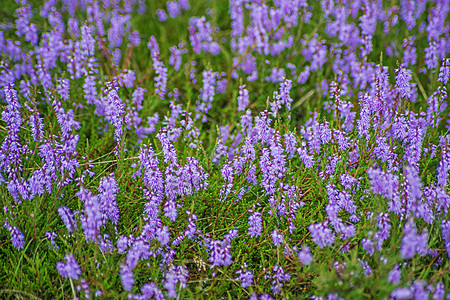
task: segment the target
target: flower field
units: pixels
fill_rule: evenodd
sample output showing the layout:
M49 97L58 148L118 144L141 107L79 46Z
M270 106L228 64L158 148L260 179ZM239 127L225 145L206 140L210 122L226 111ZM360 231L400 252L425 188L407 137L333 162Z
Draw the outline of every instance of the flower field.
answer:
M450 299L450 113L447 91L450 79L450 0L339 1L275 0L173 0L169 1L137 0L5 0L0 9L0 263L0 299L10 299Z

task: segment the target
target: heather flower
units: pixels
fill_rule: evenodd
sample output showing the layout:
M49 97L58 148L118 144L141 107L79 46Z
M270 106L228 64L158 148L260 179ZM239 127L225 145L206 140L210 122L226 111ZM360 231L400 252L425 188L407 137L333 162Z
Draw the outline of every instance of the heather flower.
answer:
M186 230L185 233L184 233L187 238L192 239L194 238L196 233L197 233L197 227L196 222L198 218L197 215L193 214L189 211L186 211L186 212L189 216L188 225Z
M119 218L119 211L117 207L116 196L119 190L113 173L108 177L103 177L100 181L98 189L99 193L98 197L99 201L100 208L106 218L109 218L113 223L117 225Z
M391 293L390 297L396 299L409 299L412 297L412 293L409 289L400 287L398 288L397 288L393 291Z
M64 257L66 261L67 262L57 262L56 267L57 270L62 277L67 278L73 279L77 280L82 273L82 272L80 267L76 260L75 256L72 254L68 254Z
M238 278L237 276L234 280L239 281L241 281L241 287L246 288L250 286L253 282L253 280L254 276L252 271L250 270L246 270L246 265L245 262L241 269L238 270L234 273L238 274Z
M297 149L297 153L298 152L300 158L304 164L304 166L308 169L312 168L313 167L315 162L314 157L313 155L308 154L307 150L301 147Z
M398 186L398 178L396 175L385 172L377 169L370 168L367 172L371 183L372 189L374 193L382 196L388 199L392 199L397 194Z
M149 244L143 240L139 239L133 243L133 244L130 250L128 251L126 259L126 264L130 271L137 266L137 265L141 259L148 259L150 255L149 248Z
M447 58L442 60L442 64L439 71L439 76L437 81L442 83L445 86L447 83L449 79L450 73L450 59Z
M12 240L12 245L18 250L22 249L24 246L25 238L22 232L15 226L14 227L5 222L4 228L5 226L9 232L10 230L11 242Z
M447 255L450 259L450 221L448 220L443 220L441 224L442 233L442 237L444 241L445 246L447 253Z
M177 72L180 68L181 64L181 55L182 55L188 52L187 51L186 49L183 49L184 45L185 44L181 43L177 46L172 46L174 47L170 48L170 53L169 64L175 67L174 68Z
M428 234L426 228L423 233L419 235L415 226L412 218L409 218L404 227L404 234L402 240L402 244L400 250L402 257L408 259L412 258L416 252L422 255L422 256L426 254L427 250L427 246Z
M64 79L59 79L58 82L57 87L59 94L63 100L69 100L70 96L69 97L69 92L70 84L68 80L63 78Z
M118 90L114 85L114 83L111 83L107 91L107 95L106 99L107 103L106 114L106 120L112 124L115 128L114 137L116 141L120 141L123 134L123 130L122 126L124 121L124 105L121 98L118 94Z
M395 265L393 269L389 272L387 279L390 282L396 284L400 281L401 277L401 272L398 265Z
M409 65L415 65L417 57L416 50L417 49L413 46L414 44L415 39L414 37L410 37L407 39L406 37L403 41L402 47L407 48L404 50L403 57L403 63L405 67Z
M410 195L414 201L421 198L422 194L422 184L418 173L418 169L408 165L406 166L405 167L405 175L407 182L409 190Z
M42 139L44 135L44 129L43 118L39 116L38 112L34 112L30 117L28 123L30 124L34 141L40 142Z
M305 246L301 247L303 248L298 252L298 257L301 263L305 265L309 265L313 260L313 256L310 251L309 247L305 245Z
M161 244L163 246L169 243L170 239L170 233L167 227L168 226L165 226L161 228L157 231L157 239Z
M180 7L178 3L179 2L173 1L168 1L167 4L167 9L171 18L174 18L180 14Z
M209 261L212 263L211 268L213 268L217 266L226 266L231 265L232 261L232 257L230 253L231 246L229 241L225 239L225 240L221 241L219 240L215 240L211 241L209 247L208 246L209 254Z
M445 291L445 287L443 283L442 282L438 282L440 283L437 283L435 288L433 296L433 300L444 299Z
M390 234L390 230L391 226L390 223L389 214L387 213L380 213L377 217L377 226L379 230L375 235L376 240L377 238L377 250L380 251L383 243L389 236Z
M48 231L45 233L45 237L49 239L52 246L56 249L60 248L56 245L54 238L55 239L57 237L57 233L56 232L52 232Z
M427 69L431 70L436 68L438 64L437 50L436 43L437 42L431 41L428 46L429 47L425 48L425 62Z
M322 223L317 223L309 225L308 228L311 233L312 238L314 243L318 245L321 248L328 246L330 246L334 244L335 237L332 232L330 228L327 227L328 223L328 221L326 221Z
M13 174L22 169L22 160L20 156L20 152L23 151L19 139L20 128L22 121L20 109L21 107L16 91L13 84L10 84L3 89L3 92L8 105L2 113L2 119L7 123L6 128L8 130L8 134L4 139L0 151L0 170L7 170L8 174L10 178L16 178Z
M285 149L288 154L289 154L287 158L290 159L294 157L297 151L297 140L296 135L292 132L287 132L282 136L284 137Z
M372 256L374 252L373 245L373 241L371 239L365 238L361 240L361 242L362 248L366 250L370 257L371 256Z
M367 261L360 261L361 266L363 267L364 273L365 276L369 276L372 272L372 270Z
M231 26L232 30L231 35L234 39L242 35L244 31L244 10L242 1L238 0L231 0L229 6L230 4L230 12Z
M155 91L159 96L163 101L167 92L167 68L165 68L164 64L159 58L159 46L154 36L151 36L147 45L150 50L153 63L153 67L157 75L155 78Z
M248 90L244 88L247 86L244 84L239 87L239 95L237 98L238 102L238 106L237 110L240 111L245 111L245 107L250 103L249 100Z
M271 283L272 283L271 289L275 295L280 293L283 286L283 282L288 281L291 277L289 273L285 272L283 268L279 265L275 265L272 269L273 273L269 278L273 279Z
M99 234L100 229L102 225L102 217L98 200L97 196L92 195L92 193L84 188L82 188L77 194L83 204L84 203L85 208L84 209L85 215L80 216L82 226L85 234L85 238L87 242L92 241L96 241Z
M250 237L256 237L260 235L262 231L262 221L261 214L262 213L254 211L252 215L249 216L248 222L249 226L248 233Z
M345 189L351 189L352 187L357 181L354 177L348 174L343 174L340 176L340 180L342 185Z
M180 283L180 287L185 290L187 282L187 278L189 277L189 273L186 267L182 266L171 266L170 265L169 270L166 274L165 279L163 282L164 289L165 287L167 291L167 296L170 298L176 298L177 296L177 291L176 287L177 283Z
M161 22L163 22L167 20L167 15L165 11L160 9L159 8L156 12L159 20Z
M272 239L272 240L275 246L277 246L283 243L283 237L281 233L279 233L277 229L273 229L275 230L271 233Z
M71 210L67 207L66 206L62 206L58 208L58 214L59 214L69 233L73 232L73 231L77 230L77 226L74 218L73 217Z
M206 22L206 18L204 16L200 18L194 17L189 20L189 28L191 45L194 52L198 54L202 51L208 52L216 56L220 51L220 46L215 42L213 42L212 36L213 30L210 23Z
M203 71L202 76L203 74L203 87L200 91L200 100L197 101L196 111L203 114L202 122L206 122L207 119L205 114L212 108L212 102L214 99L216 83L216 80L218 76L218 72L213 72L211 68L209 71ZM200 115L197 115L198 119Z
M123 288L127 291L131 291L133 287L135 282L135 278L132 269L127 265L120 264L120 276Z
M410 82L412 78L412 72L400 66L399 69L394 70L397 72L396 79L395 89L398 93L400 97L405 98L410 98L410 96L412 92L412 87L410 83Z
M129 239L125 236L120 236L117 241L117 249L120 254L125 254L127 249L128 249L129 245Z

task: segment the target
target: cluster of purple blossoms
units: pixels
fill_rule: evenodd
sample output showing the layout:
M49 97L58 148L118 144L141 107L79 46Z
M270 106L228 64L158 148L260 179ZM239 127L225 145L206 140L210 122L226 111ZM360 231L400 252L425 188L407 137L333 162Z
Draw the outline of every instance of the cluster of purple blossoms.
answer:
M67 278L73 279L77 279L81 276L82 272L80 267L74 255L72 254L68 254L64 257L66 262L59 262L56 264L56 268L62 277Z
M326 220L325 222L321 223L317 223L309 225L308 228L310 230L312 238L315 244L321 248L333 245L335 240L335 236L333 234L331 229L327 227L328 223Z
M241 281L241 287L246 288L250 286L253 282L253 280L254 276L252 271L251 270L247 270L247 266L244 262L244 265L234 273L238 275L239 276L234 279L237 281Z
M230 241L226 239L222 240L214 240L210 241L210 244L208 248L209 252L209 260L211 263L211 268L217 267L220 266L227 266L232 264L232 255L230 254L231 246Z
M251 237L256 237L260 235L262 231L262 222L261 213L255 211L249 216L248 221L249 226L248 231L248 235Z
M148 48L150 49L152 61L153 61L153 67L157 75L155 78L155 92L160 98L164 100L167 92L167 69L164 64L159 58L159 46L154 35L149 40L148 44Z
M213 32L213 28L211 27L211 23L206 21L206 19L204 16L199 18L198 17L194 17L189 20L189 28L191 46L194 52L198 54L202 52L202 51L210 53L217 56L220 52L220 47L218 43L213 40L212 36Z

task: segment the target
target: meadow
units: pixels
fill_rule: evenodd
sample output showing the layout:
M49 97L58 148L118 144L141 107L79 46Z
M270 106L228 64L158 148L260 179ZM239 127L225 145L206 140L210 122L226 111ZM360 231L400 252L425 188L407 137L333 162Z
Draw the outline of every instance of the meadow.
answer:
M137 0L5 0L0 9L0 299L232 299L450 299L450 109L447 103L450 68L450 0L337 1L277 0L173 0L169 1Z

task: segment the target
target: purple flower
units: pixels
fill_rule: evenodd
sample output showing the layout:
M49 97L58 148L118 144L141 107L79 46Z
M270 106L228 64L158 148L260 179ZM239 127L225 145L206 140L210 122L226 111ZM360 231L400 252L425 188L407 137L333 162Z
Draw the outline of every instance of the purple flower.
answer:
M372 272L372 270L367 261L360 261L361 266L363 267L364 273L365 276L369 276Z
M17 15L16 24L16 32L18 36L25 35L25 40L31 42L34 47L38 44L38 30L36 25L29 22L32 16L31 5L24 1L22 3L22 7L16 10L16 17Z
M81 222L85 235L85 239L87 242L92 241L97 241L97 238L100 232L100 229L103 224L102 215L98 201L98 197L93 195L90 191L84 188L81 188L77 195L82 203L84 203L84 209L85 215L80 215Z
M170 48L170 53L169 64L175 67L174 68L177 72L180 68L181 64L181 55L187 53L187 50L182 47L184 47L184 43L180 43L177 49L177 46Z
M162 22L163 22L167 20L167 15L165 11L161 9L159 9L156 11L159 21Z
M274 229L272 233L271 232L272 240L275 246L277 246L283 243L283 237L281 233L279 233L277 229Z
M167 292L167 296L170 298L176 298L177 296L177 289L176 287L177 283L180 283L180 287L185 290L187 282L187 278L189 277L189 273L186 267L182 266L173 266L173 265L169 267L169 271L166 273L165 278L163 281L163 285L165 289L166 287Z
M117 241L117 249L120 254L125 254L125 253L129 246L129 239L125 236L120 236Z
M432 70L436 68L438 64L437 50L437 46L435 41L430 41L428 46L429 47L425 48L425 63L428 70Z
M122 126L124 119L124 105L121 98L118 94L118 90L114 83L115 82L111 82L107 90L106 91L107 95L106 99L107 103L106 110L106 120L115 127L114 137L116 141L120 141L123 134L123 130Z
M234 273L238 274L238 277L235 278L236 281L241 281L241 287L246 288L250 286L253 282L253 276L254 278L253 272L249 270L245 270L245 267L241 268L243 269L240 269Z
M372 189L374 193L382 196L388 199L393 199L394 195L398 194L398 176L377 169L369 168L367 172L371 183Z
M220 47L217 42L213 42L212 36L213 30L210 23L206 22L206 18L204 16L200 18L194 17L189 20L189 28L191 45L193 49L193 51L197 54L201 53L201 51L208 52L216 56L220 51Z
M57 237L57 233L56 232L52 232L48 231L45 233L45 237L49 239L51 243L52 247L53 245L55 249L58 249L59 248L56 244L54 239Z
M398 70L397 68L395 71L397 73L396 78L395 89L399 96L403 98L407 98L409 99L412 93L412 86L410 82L412 78L412 72L400 66Z
M413 200L415 201L422 197L422 184L418 173L418 169L409 165L408 165L404 167L405 171L405 176L407 181L408 187L408 191Z
M291 277L289 273L285 272L283 268L277 264L272 268L273 274L267 275L266 274L265 279L267 279L271 278L272 280L271 285L272 283L271 289L275 295L280 293L283 286L283 282L288 281L289 281Z
M189 10L190 8L189 0L178 0L179 5L182 10Z
M18 250L22 249L24 246L25 238L22 232L15 226L14 227L5 222L5 223L4 227L7 228L8 231L10 231L11 240L14 247Z
M216 80L219 74L211 69L208 71L203 71L202 76L203 74L203 87L200 91L200 100L197 101L196 111L204 114L203 117L202 122L206 122L206 114L212 107L212 102L214 99L216 83ZM198 119L200 115L197 115Z
M313 261L313 256L310 251L309 247L305 245L305 247L304 245L300 251L299 251L298 256L299 260L303 263L301 264L308 265Z
M442 64L439 71L439 76L437 81L442 83L445 86L447 83L449 79L450 73L450 59L446 58L445 57L442 61Z
M226 240L219 241L221 240L215 240L211 241L209 247L208 246L209 254L209 261L212 263L211 268L213 268L217 266L227 266L232 264L232 257L230 253L231 246L229 241L225 239Z
M58 208L58 214L59 214L69 233L73 232L73 231L77 230L77 226L75 220L71 211L70 208L69 208L65 206L62 206Z
M442 233L442 237L444 241L445 246L447 253L447 255L450 259L450 220L443 220L441 224Z
M392 292L390 296L391 298L398 299L411 299L412 293L410 290L411 289L399 287L393 291Z
M165 68L164 63L160 61L159 56L159 46L154 36L151 36L147 45L151 52L151 56L153 63L153 67L157 75L155 78L155 91L159 96L163 101L167 92L167 68Z
M403 41L402 47L407 48L404 50L403 57L403 63L405 67L409 65L415 65L417 58L416 52L416 48L412 45L414 45L415 38L414 37L407 38L406 37Z
M419 235L415 226L414 222L412 218L409 218L404 227L404 234L402 240L402 244L400 250L402 257L408 259L412 258L416 252L424 256L427 252L427 246L428 234L426 228L423 233Z
M240 111L245 111L245 107L250 103L249 100L248 90L244 88L247 86L244 84L239 87L239 95L237 98L238 102L238 106L237 110Z
M43 118L39 116L38 112L34 112L31 116L30 114L29 122L28 123L30 124L34 141L40 142L42 139L44 135L44 129Z
M69 94L70 82L66 79L62 78L64 79L59 79L58 82L57 87L59 94L63 100L69 100L70 96Z
M248 233L250 237L256 237L260 235L262 231L262 222L261 213L256 211L251 215L249 216L248 223L249 224Z
M139 239L133 243L133 244L130 250L128 251L126 259L126 264L130 270L131 270L137 266L137 265L141 259L148 259L150 255L149 248L149 244L143 240Z
M361 242L362 248L366 250L370 257L371 256L372 256L374 252L373 245L373 241L371 239L365 238L361 240Z
M116 196L119 189L115 179L114 174L110 174L110 176L106 176L101 179L99 185L98 189L99 193L98 197L101 211L104 213L105 219L108 218L115 224L117 225L119 218L119 211L117 207Z
M57 262L56 267L57 270L62 277L67 278L73 279L77 280L82 273L82 272L80 267L76 260L75 256L72 254L68 254L64 257L66 261L67 262Z
M120 272L119 272L123 288L127 291L131 291L134 285L135 281L135 279L134 274L131 268L127 265L121 264L120 267Z
M399 282L401 278L401 272L398 265L395 265L393 269L389 272L387 279L390 282L395 284L399 283Z
M389 214L387 213L380 213L377 217L377 226L379 230L375 235L376 240L377 238L377 250L380 251L383 243L389 236L390 234L390 230L391 226L390 223Z
M317 223L309 225L308 228L310 230L312 238L315 244L317 244L320 248L324 248L324 247L333 245L334 243L335 237L333 234L331 229L327 227L328 223L328 221L326 221L322 223Z
M178 3L179 2L173 1L168 1L167 4L167 9L171 18L174 18L180 14L180 7Z

